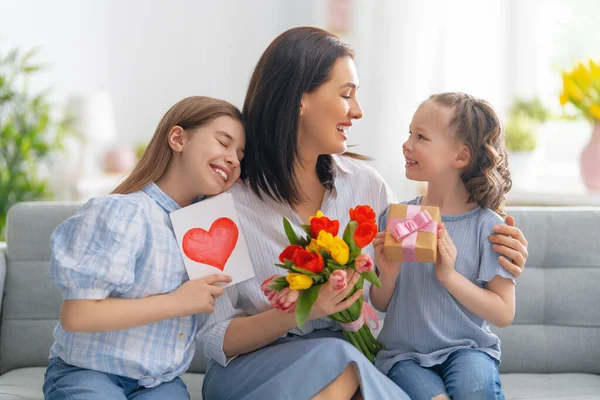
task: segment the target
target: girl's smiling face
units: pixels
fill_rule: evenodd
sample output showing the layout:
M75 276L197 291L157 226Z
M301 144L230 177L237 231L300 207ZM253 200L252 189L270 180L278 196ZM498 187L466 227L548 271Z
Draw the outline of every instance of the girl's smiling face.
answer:
M191 184L203 195L216 195L230 188L240 176L240 162L244 155L245 141L245 134L243 126L239 121L228 116L221 116L204 125L186 132L187 139L181 153L182 170L187 174Z
M456 161L463 145L450 133L450 123L454 113L454 109L440 106L428 100L420 106L414 114L410 125L409 138L403 145L403 153L406 160L406 177L411 180L432 182L448 177L450 173L457 174Z

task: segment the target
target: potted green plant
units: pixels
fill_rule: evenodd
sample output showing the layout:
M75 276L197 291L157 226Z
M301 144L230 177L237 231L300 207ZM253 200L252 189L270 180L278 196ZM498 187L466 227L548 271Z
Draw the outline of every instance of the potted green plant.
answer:
M513 178L513 182L514 186L529 186L535 183L536 175L536 167L542 154L539 150L539 134L541 125L547 121L550 117L550 113L537 96L531 99L515 98L509 112L505 125L505 142L509 155L509 163Z
M62 148L63 139L67 135L75 133L72 128L72 120L67 117L55 117L56 110L48 99L48 91L30 95L28 88L30 76L44 68L32 61L35 55L33 50L23 54L17 49L10 50L5 55L0 48L0 242L4 238L6 219L9 208L17 202L52 198L52 194L47 180L40 176L39 165L49 160L50 157Z

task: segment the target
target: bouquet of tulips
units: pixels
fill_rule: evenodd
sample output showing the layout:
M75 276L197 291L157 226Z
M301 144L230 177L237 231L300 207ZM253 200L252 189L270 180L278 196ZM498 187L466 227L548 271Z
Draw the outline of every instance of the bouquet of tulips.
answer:
M378 232L374 211L368 206L357 206L349 211L351 219L344 231L342 237L337 236L340 225L339 220L331 220L319 211L316 216L310 217L310 225L301 225L307 236L298 236L287 218L283 218L284 229L290 243L280 254L277 266L288 271L286 275L274 275L266 279L260 287L267 297L271 306L289 313L295 312L298 328L303 326L318 295L320 286L329 280L335 290L345 289L347 284L346 269L352 268L361 276L346 298L350 297L355 291L362 288L365 279L381 288L381 284L373 269L373 262L368 254L361 254L361 249L370 244ZM341 323L345 338L355 346L373 362L381 346L372 335L368 321L374 321L377 329L378 323L377 313L361 297L346 310L327 316Z
M560 97L560 102L563 107L569 102L576 107L584 117L592 122L596 122L600 121L600 63L596 63L590 59L587 65L580 63L571 71L562 73L563 81L563 85Z

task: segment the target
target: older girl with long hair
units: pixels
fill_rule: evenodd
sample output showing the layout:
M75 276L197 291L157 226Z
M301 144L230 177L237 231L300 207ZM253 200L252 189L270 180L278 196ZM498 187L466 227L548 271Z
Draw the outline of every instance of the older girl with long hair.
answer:
M195 337L207 313L212 313L215 301L224 291L216 283L232 281L230 277L219 274L189 281L168 213L229 189L239 177L245 142L241 113L236 107L224 101L207 97L196 96L184 99L173 106L161 120L147 149L129 177L109 195L92 199L56 229L52 236L51 273L63 297L60 320L56 327L43 389L46 399L76 399L89 400L112 399L190 399L186 387L180 377L189 367L195 352Z

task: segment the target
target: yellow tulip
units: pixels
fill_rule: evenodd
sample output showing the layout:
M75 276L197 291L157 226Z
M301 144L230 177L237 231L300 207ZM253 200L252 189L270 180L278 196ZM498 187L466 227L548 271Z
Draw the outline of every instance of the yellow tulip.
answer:
M290 290L302 290L310 288L313 284L313 280L310 276L299 273L290 273L286 275L286 280L289 284Z
M322 250L326 250L326 251L328 250L318 245L317 239L315 239L313 238L308 246L307 246L304 248L308 251L320 252Z
M592 77L590 71L589 72L581 62L576 67L571 74L573 80L583 91L588 89L592 82Z
M568 96L575 101L580 101L584 96L583 92L575 83L570 75L563 73L563 87Z
M560 105L562 106L566 105L569 101L569 98L565 91L562 91L560 95Z
M571 71L563 71L562 75L563 83L563 87L559 99L561 105L563 106L570 102L583 112L586 117L595 119L596 121L600 121L600 104L596 95L600 92L600 64L589 58L587 64L579 62Z
M336 247L333 251L332 249L331 255L334 260L341 265L345 265L348 262L349 258L349 250L348 246L344 243L344 246L342 246Z
M331 256L335 261L341 265L345 265L349 259L349 247L340 237L336 236L324 231L320 231L317 240L316 244L320 247L328 251Z
M320 218L324 216L324 214L320 211L322 210L318 210L315 216L313 216L309 217L309 221L313 219L314 218Z
M596 80L600 79L600 64L595 63L594 61L590 59L589 61L590 69L592 80Z
M600 105L596 104L589 107L588 111L589 113L595 120L600 121Z

